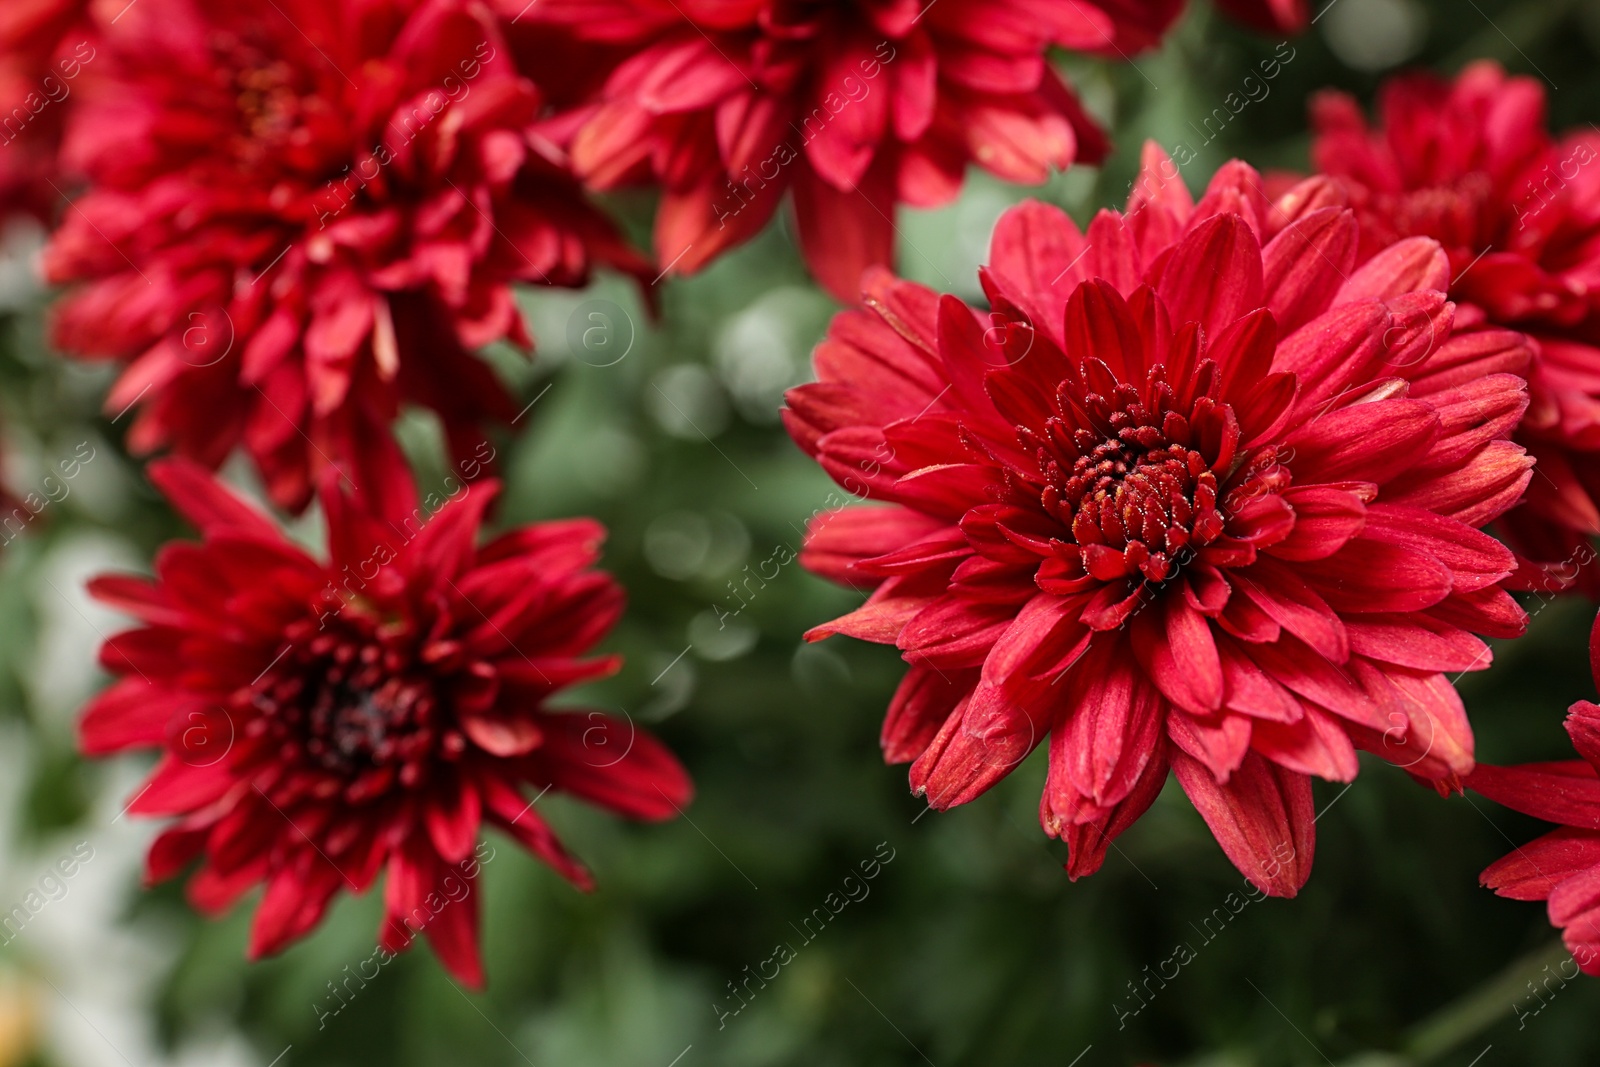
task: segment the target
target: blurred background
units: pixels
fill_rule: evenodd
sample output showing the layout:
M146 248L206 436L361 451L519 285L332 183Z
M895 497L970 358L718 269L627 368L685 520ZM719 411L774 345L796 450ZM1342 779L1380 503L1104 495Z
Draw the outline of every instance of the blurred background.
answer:
M9 488L50 498L29 527L0 537L0 912L26 902L30 922L0 936L0 1066L462 1064L578 1067L1100 1065L1586 1065L1600 1062L1600 981L1561 981L1563 953L1540 905L1500 900L1476 885L1480 869L1542 829L1477 797L1442 799L1374 760L1351 787L1318 783L1318 856L1311 881L1296 901L1256 900L1173 784L1092 879L1071 884L1036 819L1042 752L976 804L931 815L878 755L877 728L902 666L891 650L838 639L807 647L799 635L857 600L786 562L832 486L790 443L777 421L783 390L809 377L809 354L836 308L803 274L789 234L776 227L699 277L664 283L664 315L652 322L636 292L612 278L583 293L528 291L522 297L541 345L536 360L493 354L532 412L501 448L508 488L499 523L592 514L611 528L605 563L630 589L630 612L607 646L628 656L625 672L574 699L619 710L664 736L690 767L700 792L685 821L630 827L552 796L545 813L596 873L600 889L587 897L505 841L484 871L486 995L464 995L420 946L363 986L340 984L373 953L379 900L342 900L314 936L263 964L245 963L248 905L218 924L199 921L174 885L140 891L140 859L155 827L119 813L147 767L136 759L89 765L74 754L74 713L104 681L94 651L123 621L84 597L83 580L106 569L135 569L180 528L121 449L121 428L97 410L109 375L52 357L43 333L50 296L30 280L38 233L12 229L0 260L0 392ZM1197 3L1163 49L1127 65L1063 59L1089 106L1118 136L1105 169L1077 168L1040 189L1013 189L974 173L959 204L903 218L902 272L977 301L976 270L999 212L1028 194L1051 200L1085 222L1097 206L1122 203L1143 138L1198 152L1183 174L1196 190L1231 155L1265 168L1306 166L1306 97L1330 84L1369 98L1387 72L1416 64L1451 72L1480 55L1544 80L1558 131L1600 117L1600 2L1571 0L1318 0L1312 32L1287 43L1242 33ZM1460 680L1486 762L1567 757L1561 719L1569 702L1594 695L1584 651L1592 604L1532 601L1529 637L1497 649L1494 670ZM436 484L437 427L419 417L403 427L407 444ZM1201 121L1232 92L1252 99L1209 144ZM650 203L622 198L611 202L644 244ZM1246 88L1244 76L1275 58L1279 76ZM314 515L297 532L319 538Z

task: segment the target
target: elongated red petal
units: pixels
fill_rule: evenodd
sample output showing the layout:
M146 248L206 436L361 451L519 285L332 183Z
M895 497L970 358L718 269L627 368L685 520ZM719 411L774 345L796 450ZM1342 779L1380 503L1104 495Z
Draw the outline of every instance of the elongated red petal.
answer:
M1309 780L1305 775L1285 770L1258 754L1248 754L1238 771L1224 784L1220 784L1207 767L1177 749L1172 754L1173 769L1181 786L1204 818L1230 860L1250 882L1271 896L1294 897L1309 876L1314 852L1314 813Z

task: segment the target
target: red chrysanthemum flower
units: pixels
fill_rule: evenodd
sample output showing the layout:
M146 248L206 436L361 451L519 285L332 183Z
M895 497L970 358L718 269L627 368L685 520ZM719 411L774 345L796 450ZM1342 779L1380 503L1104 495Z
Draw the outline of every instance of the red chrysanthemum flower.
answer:
M881 740L890 762L912 760L911 785L940 810L976 798L1049 737L1042 825L1069 843L1074 877L1098 868L1109 841L1149 807L1171 768L1231 859L1266 892L1293 895L1313 858L1310 777L1351 780L1361 747L1449 788L1472 767L1472 737L1460 700L1443 673L1485 667L1490 651L1468 631L1507 637L1521 632L1525 615L1497 584L1514 568L1510 552L1476 529L1512 506L1530 477L1523 449L1505 439L1524 409L1522 337L1507 330L1451 339L1447 257L1431 239L1403 241L1356 269L1357 224L1328 179L1311 179L1269 203L1255 171L1237 161L1221 169L1197 205L1160 149L1150 145L1126 215L1102 211L1084 234L1059 210L1029 202L1001 216L981 279L993 309L986 318L956 298L873 272L862 309L841 314L815 356L819 382L792 390L786 420L793 438L848 490L891 505L842 508L814 520L803 559L818 574L876 588L862 608L814 631L895 644L912 665L891 705Z
M1309 23L1309 10L1307 0L1215 0L1217 8L1246 26L1264 33L1297 34L1304 31Z
M70 351L132 362L107 401L109 411L144 404L129 440L139 453L168 448L214 467L239 443L259 465L275 503L297 510L308 504L319 467L339 464L362 487L405 478L388 427L402 401L437 411L459 456L475 451L485 419L509 419L516 410L491 371L469 352L498 339L530 343L510 291L514 282L584 285L595 262L649 276L647 267L584 199L554 146L530 131L542 104L538 90L515 69L496 22L478 0L247 0L227 4L142 0L101 31L63 152L92 182L45 253L50 278L79 285L58 310L57 338Z
M1516 811L1557 824L1562 827L1520 848L1483 871L1482 882L1500 895L1519 900L1547 900L1550 922L1562 930L1567 947L1583 971L1600 977L1600 706L1583 699L1571 705L1565 727L1581 759L1507 767L1480 765L1466 782L1470 788ZM1591 668L1600 681L1600 622L1598 618L1590 638Z
M1452 83L1421 73L1389 81L1380 96L1380 129L1370 131L1357 104L1344 94L1324 93L1313 106L1315 166L1344 183L1362 225L1363 259L1396 240L1419 235L1439 239L1451 259L1450 295L1459 303L1458 330L1480 323L1517 328L1532 337L1535 356L1529 377L1531 403L1516 437L1538 461L1525 502L1502 521L1509 541L1532 560L1554 563L1585 562L1588 539L1600 533L1600 287L1600 137L1591 129L1554 141L1546 131L1544 89L1531 77L1507 77L1495 63L1472 64ZM1600 568L1588 566L1583 582L1592 594L1600 595Z
M1119 57L1154 45L1183 8L1183 0L888 0L863 4L854 0L742 0L734 4L675 3L670 0L540 0L521 19L565 26L580 41L605 46L609 73L592 104L566 117L576 169L594 186L605 189L637 179L655 179L664 190L655 230L656 256L669 269L689 274L761 229L791 190L800 247L815 276L842 301L854 300L865 267L893 262L896 204L930 208L955 198L970 161L1009 181L1038 183L1076 160L1097 162L1108 146L1045 56L1050 45ZM506 11L525 6L502 0Z
M477 548L478 525L498 486L490 479L465 487L431 516L398 499L386 518L369 512L327 480L322 496L329 531L327 563L314 559L196 464L176 458L151 465L151 477L203 535L202 543L172 543L158 555L155 580L119 576L96 579L90 591L145 623L106 641L100 661L121 678L84 711L81 746L91 756L156 745L164 756L128 809L135 814L179 817L149 850L147 878L159 882L204 857L188 886L190 900L207 914L223 911L258 882L266 886L249 941L252 957L273 952L313 929L340 888L362 893L388 868L380 945L394 953L423 931L447 967L464 982L481 985L473 856L481 825L494 825L584 889L591 881L532 806L545 789L561 790L623 815L643 819L670 818L692 793L686 774L665 747L623 719L547 706L562 687L613 672L618 658L584 656L621 614L622 590L607 576L591 569L604 530L588 519L524 526Z
M48 221L60 206L61 196L57 188L57 156L65 111L85 62L92 62L96 52L82 31L88 0L15 0L0 6L0 221L19 213Z

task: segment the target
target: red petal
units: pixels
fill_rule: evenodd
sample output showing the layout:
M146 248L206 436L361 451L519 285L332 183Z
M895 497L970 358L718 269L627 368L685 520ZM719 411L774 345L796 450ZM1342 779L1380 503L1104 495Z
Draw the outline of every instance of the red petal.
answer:
M1439 513L1471 527L1480 527L1497 518L1521 499L1533 475L1533 460L1518 443L1494 440L1448 478L1430 477L1411 483L1401 482L1389 487L1385 497L1389 502L1407 504Z
M468 988L480 991L486 983L479 948L479 908L476 878L466 878L452 873L446 877L458 877L466 887L466 896L458 900L446 897L448 903L435 914L425 930L429 943L445 967Z
M880 644L894 644L907 624L935 600L931 595L913 595L900 592L906 587L904 579L890 579L876 589L861 607L837 619L807 631L804 636L807 641L817 641L837 633Z
M1258 559L1257 564L1234 573L1236 586L1268 616L1289 632L1307 643L1319 654L1336 664L1343 664L1349 657L1349 645L1343 622L1325 600L1292 568L1273 560Z
M1315 707L1306 707L1304 716L1294 723L1258 722L1251 743L1255 751L1285 770L1319 777L1325 780L1346 782L1353 781L1360 769L1356 751L1343 725Z
M880 736L885 762L891 764L911 762L921 755L933 741L939 730L964 699L970 695L978 679L977 671L961 670L941 672L925 666L913 665L898 686L889 706Z
M161 585L148 579L131 575L102 575L87 582L87 590L95 599L150 624L182 628L188 621L188 615L180 606L173 604Z
M1238 769L1251 746L1253 732L1267 724L1253 724L1249 718L1225 713L1219 717L1197 718L1174 708L1167 718L1167 734L1172 743L1190 756L1204 764L1217 779L1224 782Z
M1282 769L1252 751L1226 784L1219 784L1209 768L1176 748L1171 755L1173 768L1183 789L1207 823L1226 854L1248 881L1271 896L1294 897L1309 876L1314 853L1314 812L1309 777Z
M1271 677L1286 688L1349 720L1383 729L1387 724L1378 713L1376 702L1351 678L1349 673L1314 652L1296 639L1286 635L1276 642L1241 646L1246 655Z
M815 516L808 525L800 562L810 571L843 584L868 583L876 580L853 569L858 561L882 555L897 547L917 542L943 528L939 520L904 507L878 507L862 506L844 508Z
M1169 765L1163 746L1158 748L1141 773L1136 784L1124 800L1080 822L1063 821L1062 815L1050 809L1050 790L1045 790L1041 797L1041 823L1047 833L1059 838L1069 846L1069 859L1065 866L1070 879L1074 880L1093 873L1099 869L1112 842L1134 823L1151 805L1162 790L1168 777Z
M1004 294L1028 315L1035 327L1056 336L1060 305L1087 276L1083 268L1085 240L1075 223L1059 208L1029 199L1001 214L991 238L989 268Z
M1420 551L1451 570L1453 591L1461 593L1474 592L1494 585L1515 571L1515 559L1512 553L1492 537L1473 529L1462 522L1421 509L1379 500L1368 508L1364 537Z
M1304 216L1283 229L1262 251L1265 292L1270 294L1270 309L1286 335L1330 306L1334 295L1356 262L1357 226L1353 214L1347 210L1328 208Z
M1467 786L1494 801L1519 812L1557 824L1600 830L1600 774L1582 759L1554 763L1526 764L1510 768L1479 763L1466 782Z
M205 851L209 828L191 829L182 824L164 831L152 842L147 856L144 879L146 886L152 886L173 877Z
M525 798L520 790L492 775L484 780L483 785L489 821L513 837L533 854L548 864L564 878L581 891L588 892L594 888L594 881L587 869L567 850L553 830L533 808L538 798Z
M1100 809L1122 802L1134 789L1146 767L1161 747L1161 724L1167 702L1139 669L1124 645L1108 643L1083 658L1062 684L1068 687L1066 721L1051 731L1048 789L1063 799L1051 802L1057 812L1071 810L1071 798L1078 797Z
M1382 667L1358 659L1354 664L1358 678L1379 703L1380 711L1389 723L1378 744L1369 743L1371 739L1361 741L1363 747L1416 776L1444 783L1447 788L1456 788L1461 777L1470 773L1474 766L1474 738L1460 695L1443 674Z
M1282 722L1294 722L1303 715L1302 705L1294 695L1263 670L1230 638L1218 638L1218 646L1226 687L1224 708L1253 717Z
M180 514L205 535L230 531L249 533L273 541L282 540L281 534L271 520L227 489L211 472L190 460L176 457L151 463L147 469L148 475Z
M1556 886L1567 879L1600 867L1600 836L1590 831L1563 827L1530 842L1488 867L1481 875L1481 883L1501 896L1519 900L1547 900Z
M840 301L851 305L862 297L865 273L874 266L891 266L894 261L894 172L888 153L881 153L856 186L841 191L805 166L797 166L793 187L793 203L800 246L807 263L817 280Z
M193 766L170 754L163 757L144 788L128 806L128 812L140 815L181 815L203 808L225 796L236 783L224 761L204 766Z
M1415 613L1375 613L1350 616L1345 621L1352 651L1362 657L1422 671L1443 671L1460 672L1488 667L1493 661L1488 646L1476 637L1455 626Z
M1324 558L1334 553L1365 527L1367 507L1360 494L1333 486L1293 486L1283 495L1295 512L1295 528L1288 538L1267 550L1270 555L1292 561L1303 561Z
M410 574L426 588L442 588L464 573L473 559L477 538L485 513L498 494L499 486L493 479L476 483L465 495L447 503L429 518L427 524L407 546L406 557Z
M1325 413L1292 432L1284 442L1294 452L1289 464L1299 482L1333 482L1351 480L1383 484L1418 462L1441 431L1438 415L1430 403L1406 399L1392 399L1360 404Z
M86 755L94 756L112 753L126 748L159 745L165 740L167 724L173 715L174 708L185 701L159 690L141 677L129 677L118 681L91 701L83 713L78 728L80 750Z
M542 715L539 720L545 731L546 742L529 757L530 765L557 788L624 816L644 820L673 819L691 802L694 790L688 774L673 754L658 740L628 719L620 719L597 712Z
M1383 354L1383 339L1391 324L1391 316L1380 303L1369 301L1336 308L1317 317L1279 340L1273 371L1294 373L1298 376L1300 388L1296 411L1303 414L1320 413L1338 396L1354 384L1370 381L1369 370Z
M700 109L716 103L729 94L748 89L750 83L742 69L732 62L704 35L691 35L679 43L660 46L654 61L648 65L646 75L635 90L640 104L649 111L659 114Z
M1227 214L1214 216L1194 229L1171 251L1156 287L1167 306L1174 325L1196 320L1209 336L1219 334L1223 328L1250 312L1264 306L1261 250L1254 231L1237 215Z
M1588 701L1577 701L1570 708L1565 727L1578 753L1593 766L1600 770L1600 707Z
M333 895L343 882L336 869L312 847L303 847L296 852L292 861L278 868L267 882L266 891L254 917L248 951L251 959L258 959L276 952L313 929L321 919Z
M1388 299L1420 290L1447 290L1450 277L1449 258L1436 240L1425 237L1411 237L1393 244L1370 259L1346 281L1334 298L1335 305L1375 299Z
M1132 629L1132 645L1144 669L1166 697L1179 706L1203 716L1220 708L1223 695L1223 675L1209 621L1195 610L1180 595L1163 597L1162 611L1146 611L1135 618Z
M1422 610L1438 603L1451 594L1453 579L1450 569L1423 551L1362 536L1356 539L1329 558L1299 564L1299 571L1335 612L1400 612Z
M914 793L929 796L929 805L944 810L976 798L1002 778L1045 738L1058 697L1051 683L1055 675L1073 665L1089 643L1089 632L1078 617L1082 600L1039 593L1024 606L984 660L980 682L959 715L952 715L911 769L910 778Z
M525 755L535 749L544 737L538 725L525 713L511 712L486 714L466 713L458 716L463 731L473 743L491 755L503 758L509 758Z
M823 86L864 86L866 92L859 98L848 98L838 90L826 92L811 111L802 113L797 127L803 131L805 158L820 178L837 190L853 194L876 154L888 155L881 147L889 118L888 95L856 79L857 66L871 61L871 47L861 34L852 34L819 57L817 72ZM893 170L886 157L883 166L886 177ZM829 103L830 99L841 104L837 112Z
M467 858L476 843L481 811L479 795L476 788L470 782L457 780L436 785L424 804L424 818L431 839L441 858L450 863L459 863Z

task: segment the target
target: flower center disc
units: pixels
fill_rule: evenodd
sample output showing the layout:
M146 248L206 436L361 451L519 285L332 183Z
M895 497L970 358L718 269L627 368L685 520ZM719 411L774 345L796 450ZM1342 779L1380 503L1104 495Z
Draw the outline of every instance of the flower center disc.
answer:
M1046 510L1069 528L1079 546L1100 545L1120 552L1129 566L1136 568L1152 581L1164 581L1175 572L1183 552L1209 544L1222 534L1225 522L1218 508L1218 479L1206 457L1192 446L1190 422L1172 410L1159 417L1147 409L1131 387L1121 386L1113 403L1091 394L1084 404L1099 431L1079 427L1071 432L1071 444L1076 456L1066 463L1067 454L1047 462L1042 502Z
M325 633L286 654L241 700L250 719L245 734L267 741L277 760L287 760L324 782L323 788L344 791L351 801L381 794L396 782L408 788L421 782L457 732L449 728L431 678L406 670L410 659L366 633Z

